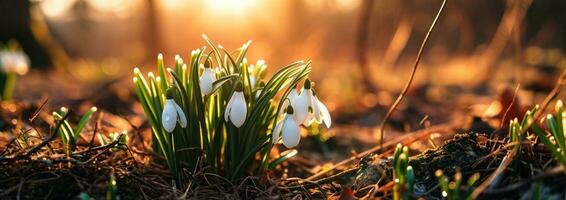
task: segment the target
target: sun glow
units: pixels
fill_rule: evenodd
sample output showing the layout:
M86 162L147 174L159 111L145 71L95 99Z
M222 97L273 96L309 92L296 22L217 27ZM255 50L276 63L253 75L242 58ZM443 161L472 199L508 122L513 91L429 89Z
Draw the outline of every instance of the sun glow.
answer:
M208 0L210 1L206 1L205 6L212 12L220 14L241 14L245 13L245 11L251 8L256 5L256 0Z
M49 17L60 17L64 15L67 10L71 8L75 2L76 1L70 0L45 0L41 2L40 7L44 14Z

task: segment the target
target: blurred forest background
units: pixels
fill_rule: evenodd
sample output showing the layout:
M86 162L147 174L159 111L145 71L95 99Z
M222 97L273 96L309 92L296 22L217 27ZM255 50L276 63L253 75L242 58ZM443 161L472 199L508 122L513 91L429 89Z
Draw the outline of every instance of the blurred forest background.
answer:
M136 100L131 86L132 69L136 66L153 69L157 53L164 53L167 65L172 65L175 53L187 57L191 50L205 45L201 35L206 34L217 43L234 50L251 38L253 42L248 54L253 64L258 59L266 60L271 72L296 60L313 60L313 71L311 77L316 83L320 95L339 124L357 120L362 125L374 126L381 118L407 80L419 47L441 2L433 0L412 1L356 0L288 0L284 1L228 0L187 1L182 0L1 0L0 5L0 41L5 42L12 39L17 40L31 59L34 70L23 78L17 88L16 98L32 101L47 97L56 105L81 104L84 100L106 109L112 109L116 114L141 113L139 105L130 105ZM566 64L566 1L546 0L467 0L448 2L446 10L430 40L408 98L400 107L401 113L393 116L393 122L413 121L413 128L426 114L435 124L446 121L458 110L469 111L473 104L490 102L496 94L521 84L520 96L523 104L540 102Z

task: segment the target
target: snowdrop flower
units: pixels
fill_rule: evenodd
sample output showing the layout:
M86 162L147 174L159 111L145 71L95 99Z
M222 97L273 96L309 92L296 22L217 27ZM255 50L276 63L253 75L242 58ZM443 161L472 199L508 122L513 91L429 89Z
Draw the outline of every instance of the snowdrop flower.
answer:
M289 105L284 116L283 120L278 123L275 128L272 134L272 138L273 144L277 144L280 134L283 141L283 145L288 148L292 148L298 145L300 138L299 127L293 118L294 111L292 106Z
M331 124L331 118L328 110L326 106L320 101L316 95L315 91L313 89L313 101L314 105L313 113L310 114L307 120L308 121L306 125L306 126L310 126L315 120L318 124L320 124L324 122L327 128L330 128Z
M0 66L2 67L2 71L6 72L7 73L14 72L20 75L23 75L27 73L29 69L29 63L30 63L29 59L26 54L22 51L3 51L1 52L0 53Z
M216 80L216 76L214 71L211 67L211 65L210 61L207 60L205 63L204 67L205 67L203 72L200 78L199 83L200 89L203 94L208 95L212 92L213 88L213 84Z
M298 124L302 124L306 122L309 116L310 112L312 112L314 108L313 94L311 88L311 81L308 79L306 79L303 88L299 95L296 97L291 97L289 98L295 110L294 118L296 123ZM290 99L294 98L294 100Z
M226 122L231 121L237 128L241 127L244 123L246 119L247 111L247 105L243 92L243 87L241 82L237 82L236 85L235 91L227 104L224 116Z
M296 109L295 115L294 115L296 123L300 125L301 124L308 127L314 122L320 124L324 122L328 129L331 125L331 120L329 112L327 108L318 98L315 93L314 89L312 88L313 84L308 78L305 82L303 89L300 94L297 94L295 89L289 95L289 99L291 103Z
M166 93L167 100L166 100L162 115L162 123L163 127L167 132L171 133L175 129L177 122L179 123L182 128L185 128L187 124L187 119L183 111L179 105L177 104L173 98L173 88L169 88Z

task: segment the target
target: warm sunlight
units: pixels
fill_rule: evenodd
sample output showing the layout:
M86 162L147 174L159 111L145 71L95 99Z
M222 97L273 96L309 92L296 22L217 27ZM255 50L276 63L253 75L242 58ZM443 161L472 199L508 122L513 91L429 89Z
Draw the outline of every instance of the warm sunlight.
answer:
M244 14L247 10L256 5L257 1L258 0L207 0L209 1L205 1L205 4L208 9L212 12L212 15L239 15Z
M566 199L566 66L566 1L502 0L429 0L417 1L383 0L0 0L0 199L173 199L177 200L196 199L382 199L401 200L424 199L466 200L487 199Z
M44 14L48 17L60 17L64 15L73 5L75 2L75 0L44 0L40 5L40 7Z

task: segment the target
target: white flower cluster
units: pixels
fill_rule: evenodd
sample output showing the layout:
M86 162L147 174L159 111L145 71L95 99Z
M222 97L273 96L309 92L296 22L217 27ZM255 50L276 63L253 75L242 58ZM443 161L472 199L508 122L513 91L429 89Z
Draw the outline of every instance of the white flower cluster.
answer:
M287 108L283 118L276 126L272 135L272 140L274 144L278 142L280 134L284 145L288 148L292 148L299 144L300 138L299 127L301 124L307 127L313 124L314 121L319 124L324 123L328 129L331 125L331 118L327 107L317 98L316 94L312 88L312 83L308 78L304 84L303 88L299 94L294 88L288 96L288 101L285 101L283 108Z
M296 89L292 89L282 107L286 109L282 116L283 119L277 123L272 133L272 140L275 145L281 136L284 146L291 148L295 147L300 142L300 125L307 127L316 122L320 124L324 123L328 129L331 125L331 118L327 108L318 98L313 88L311 81L307 79L300 93ZM230 122L239 128L244 124L247 116L247 103L243 91L243 87L241 83L237 82L234 92L228 102L225 109L224 118L226 122ZM167 97L166 104L162 114L162 120L163 126L167 132L173 132L177 122L184 128L187 122L186 117L181 108L175 102L171 91L167 91ZM205 95L210 95L213 91L213 83L217 80L215 70L211 68L210 63L206 63L203 72L200 77L199 84L201 92Z
M23 75L27 73L29 69L29 64L30 62L28 56L22 51L13 51L3 50L1 51L0 52L0 68L2 72L7 73L16 73L20 75Z

